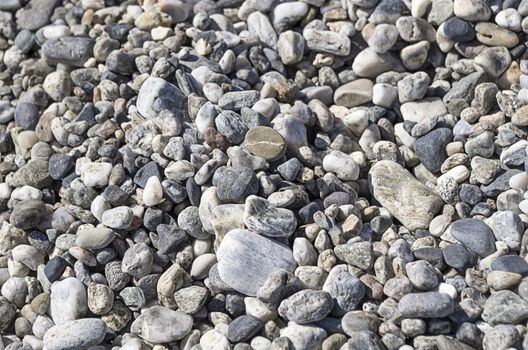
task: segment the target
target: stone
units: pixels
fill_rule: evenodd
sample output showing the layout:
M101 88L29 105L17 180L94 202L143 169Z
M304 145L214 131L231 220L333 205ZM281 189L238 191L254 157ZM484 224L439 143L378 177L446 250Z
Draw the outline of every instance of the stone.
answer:
M55 154L50 157L48 165L49 173L50 177L55 180L61 180L69 174L73 169L75 165L75 158L67 154Z
M395 25L382 23L378 25L374 28L374 31L368 40L369 47L377 53L382 54L386 52L392 48L397 41L399 34L397 29Z
M149 77L142 84L138 94L137 105L138 112L147 119L154 119L164 110L168 110L177 115L186 109L186 99L182 92L177 87L161 78L153 77Z
M371 169L369 173L373 196L379 202L406 227L412 230L422 228L426 229L435 215L443 206L443 202L440 197L427 187L415 179L409 172L396 162L387 160L383 160L376 163Z
M299 324L303 324L310 323L322 320L329 314L333 307L333 301L330 295L326 291L302 290L283 300L278 309L279 315L284 318Z
M495 239L492 231L488 225L482 220L466 218L455 221L448 229L451 235L468 249L482 257L485 257L495 252Z
M64 37L60 38L47 40L42 46L42 53L45 58L54 63L61 63L72 66L82 67L87 60L91 57L95 41L89 38L83 37ZM45 0L45 2L54 2L51 0Z
M334 96L334 100L335 104L349 108L358 106L372 101L372 96L373 84L371 80L365 79L358 79L351 82L342 85L335 90Z
M283 156L286 151L286 142L280 133L273 129L265 126L259 126L252 128L245 134L244 147L248 149L253 155L261 157L269 161L275 160Z
M114 301L114 295L113 291L109 287L105 285L92 282L88 285L87 292L87 304L90 311L97 315L103 315L107 313L112 309Z
M144 188L143 193L143 202L145 205L150 207L158 204L162 201L163 197L163 189L160 181L157 176L151 176L147 181Z
M414 145L413 144L416 153L421 162L427 169L433 173L439 172L442 164L447 157L446 150L445 151L446 145L452 141L453 135L451 130L447 128L438 128L415 140Z
M247 19L248 27L249 32L255 34L259 39L261 43L275 49L277 45L278 37L276 32L271 23L266 15L261 12L255 11L249 15Z
M338 245L335 246L334 251L337 258L346 262L351 265L361 269L366 270L372 267L373 261L373 250L371 242L353 242L355 243L350 243Z
M10 223L14 226L18 228L24 229L28 229L36 226L44 219L48 212L43 202L39 200L33 199L26 199L16 204L10 216Z
M35 104L28 102L21 102L17 104L15 110L14 117L16 125L24 129L29 130L34 130L39 120L39 113L38 108Z
M518 214L512 211L500 211L495 213L489 218L484 221L491 229L494 235L497 240L505 242L512 251L518 251L521 246L521 241L524 231L524 225Z
M288 65L293 65L299 63L302 59L305 47L305 41L302 35L296 32L290 30L288 31L282 32L279 36L277 43L277 51L281 60L283 64Z
M226 202L243 203L248 196L256 194L259 186L257 178L254 172L250 168L244 167L230 167L223 170L217 185L216 183L218 196L221 201Z
M248 229L260 234L270 237L289 237L295 230L297 226L297 221L293 212L290 210L282 208L277 208L270 204L266 199L252 195L246 198L244 213L244 223Z
M429 116L431 118L444 116L448 112L444 104L441 99L437 98L425 98L419 101L407 102L401 105L400 109L402 116L405 121L409 121L413 122L418 123L422 121L424 115Z
M133 214L132 210L128 207L123 206L119 206L105 211L102 216L102 223L106 226L115 229L127 229L132 224L133 218Z
M253 316L247 315L242 315L232 321L229 325L228 329L227 338L232 342L236 343L248 341L258 334L264 326L263 322L259 319Z
M458 0L454 0L453 7L454 15L465 20L473 22L486 21L490 18L491 14L491 10L485 1L479 0L472 0L468 1Z
M328 172L332 172L336 174L337 178L347 181L352 180L356 180L359 175L359 167L356 163L354 158L341 151L334 150L327 154L323 159L323 168Z
M491 325L502 324L517 324L528 318L528 302L527 302L513 292L508 290L502 290L492 294L490 296L486 301L483 308L482 317L483 320Z
M394 71L398 72L404 70L399 60L392 53L388 52L380 54L370 48L366 48L357 55L354 60L352 66L354 73L361 77L370 78L374 78L383 73L390 71Z
M183 312L187 314L193 314L199 311L201 307L205 304L209 295L209 291L205 288L197 286L190 286L179 290L174 293L174 299L178 306L178 310Z
M332 313L339 316L344 314L349 311L355 310L365 295L366 289L363 283L355 276L349 273L346 268L346 265L338 265L333 267L328 276L323 286L322 290L327 292L334 299L334 307Z
M17 19L16 24L19 29L25 29L29 30L34 31L42 27L50 22L50 19L54 9L59 3L59 0L31 0L23 9L17 11L16 15Z
M150 274L152 268L153 258L153 254L150 247L144 243L140 242L127 249L123 257L122 264L122 270L123 272L135 277L140 278Z
M85 288L81 281L73 277L69 277L54 283L51 287L51 292L50 315L56 325L62 325L69 321L76 320L84 317L88 311L87 304L87 297Z
M100 344L104 339L106 332L106 325L101 319L95 318L85 318L83 319L68 321L60 325L54 326L47 330L43 339L43 343L46 349L51 350L78 349L88 348Z
M426 292L422 293L410 293L403 296L398 303L398 309L402 314L403 316L411 318L439 318L446 317L454 312L454 301L449 295L437 292Z
M340 56L347 56L350 52L351 45L350 43L350 39L344 35L334 32L326 30L310 29L305 29L303 32L303 36L306 42L306 46L311 50Z
M82 248L87 249L101 249L107 247L115 238L115 233L111 229L103 227L97 227L95 228L89 228L81 230L77 232L76 245Z
M495 259L491 264L491 270L496 271L503 271L521 274L524 276L528 274L528 263L518 255L503 255L505 256L500 256Z
M255 296L258 290L265 282L269 274L278 269L283 269L292 273L296 265L293 256L292 251L288 248L271 240L253 233L239 229L235 229L228 232L222 241L217 251L218 265L218 271L223 281L227 283L230 287L241 293L251 296Z
M81 178L87 187L103 187L107 185L110 174L112 170L112 164L103 162L90 162L82 165L81 170Z
M315 349L320 348L323 341L327 336L327 332L323 329L315 326L307 325L303 325L289 324L287 327L280 329L280 336L283 337L288 338L291 342L293 346L293 349Z
M154 306L149 308L138 316L130 326L130 332L151 343L167 343L176 341L181 339L191 332L193 324L193 318L185 313L179 311L175 311L162 306Z
M252 107L260 98L260 92L253 90L247 91L241 91L227 92L221 96L218 102L219 107L223 109L236 111L240 111L244 107Z

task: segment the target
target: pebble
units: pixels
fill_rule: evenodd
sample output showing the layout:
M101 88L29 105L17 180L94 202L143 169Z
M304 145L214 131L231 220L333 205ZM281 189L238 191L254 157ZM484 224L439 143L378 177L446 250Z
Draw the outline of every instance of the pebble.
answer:
M283 156L286 151L286 142L279 132L273 129L265 126L257 126L249 130L245 136L244 145L253 155L261 157L269 161L275 160Z
M165 307L157 305L149 308L135 319L130 328L130 332L151 343L164 343L173 342L181 339L190 333L193 323L193 318L185 313L179 311L175 311Z
M61 38L47 40L42 46L42 53L47 60L56 63L61 63L73 66L82 67L90 57L95 43L92 39L81 37L63 37ZM44 0L47 2L53 2L56 0Z
M51 287L51 293L50 314L53 321L56 325L62 325L69 321L71 321L83 318L87 312L87 297L85 288L81 281L74 277L68 277L63 280L55 282Z
M137 108L139 113L147 119L153 119L159 116L160 112L167 110L176 114L184 108L184 95L177 87L161 78L153 77L148 77L143 83L140 88L137 100Z
M85 249L102 249L108 246L115 239L116 235L111 229L103 227L98 227L94 228L89 228L78 231L75 243L78 246Z
M335 104L349 108L358 106L372 101L372 96L373 84L371 80L365 79L358 79L343 85L336 89L334 96L334 100Z
M402 314L403 316L411 318L439 318L446 317L454 312L454 301L449 295L437 292L425 292L423 293L411 293L407 294L401 298L398 304L398 309Z
M296 293L282 301L278 309L279 315L298 324L304 324L319 321L326 317L329 314L333 307L333 302L331 297L327 292L323 291L304 290Z
M436 194L414 178L410 173L398 164L392 161L384 161L377 162L370 170L371 182L373 189L373 193L376 199L407 227L411 229L427 228L433 217L439 210L443 202ZM402 199L410 196L415 199L411 203Z
M485 257L495 252L495 239L492 231L489 226L481 220L469 218L456 221L450 226L449 231L451 235L468 249L480 256Z
M283 269L292 273L296 265L291 250L276 242L248 231L236 229L227 233L223 239L217 252L219 274L223 281L231 287L241 293L251 296L255 296L258 290L264 283L270 273L278 269ZM244 261L244 264L239 264L240 261Z
M101 319L95 318L84 318L84 319L68 321L60 325L54 326L47 330L43 339L43 343L47 350L57 350L74 348L78 349L91 347L100 344L104 339L106 332L106 325Z
M246 198L244 210L244 223L247 228L259 234L271 237L289 237L294 231L297 225L297 221L293 212L290 210L282 208L277 208L272 205L266 200L251 194L248 198Z

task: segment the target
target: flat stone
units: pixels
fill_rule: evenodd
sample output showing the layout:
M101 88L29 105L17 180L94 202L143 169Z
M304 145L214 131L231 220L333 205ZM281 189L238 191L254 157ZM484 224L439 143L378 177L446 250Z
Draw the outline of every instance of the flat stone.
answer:
M401 105L400 109L402 116L405 121L409 121L417 123L421 122L424 118L426 116L431 118L444 116L448 112L444 104L441 99L437 98L425 98L419 101L407 102Z
M380 54L370 48L366 48L358 54L356 56L351 67L355 73L361 77L374 78L385 72L392 71L399 72L405 70L404 69L397 57L392 54L393 53L388 52Z
M250 129L245 136L244 145L252 154L263 158L269 161L277 159L283 156L286 150L286 143L282 135L272 128L264 126L258 126Z
M231 110L236 111L240 111L244 107L251 107L258 101L260 97L260 93L255 90L250 90L246 91L238 91L228 92L221 96L218 102L218 106L223 109Z
M271 237L289 237L295 230L297 226L297 221L294 214L291 210L282 208L277 208L270 204L266 199L252 195L245 200L244 221L247 228L257 233Z
M334 97L334 101L337 105L349 108L358 106L372 101L373 86L374 86L373 82L368 79L358 79L340 86L335 90Z
M332 31L312 29L307 29L303 31L303 36L306 41L306 45L310 50L341 56L347 56L350 52L350 39L344 35Z
M85 318L66 322L62 324L51 327L45 334L43 340L44 345L47 350L62 350L85 349L100 344L104 339L106 332L106 325L101 319L95 318Z
M491 264L491 270L496 271L503 271L521 274L524 276L528 275L528 263L524 259L517 255L505 255L496 258Z
M139 315L130 326L130 332L151 343L156 344L174 342L181 339L191 332L193 324L193 318L185 313L179 311L175 311L162 306L153 306Z
M404 225L411 230L415 230L420 228L427 229L431 221L437 212L442 208L444 203L442 199L429 188L420 182L402 166L395 162L387 160L383 160L376 163L371 169L369 173L370 181L374 198L378 201L393 215Z
M232 321L229 325L228 330L227 337L230 341L235 343L249 341L260 332L264 325L262 321L258 318L250 315L242 315Z
M293 253L289 248L267 238L245 230L236 229L227 233L220 245L217 252L218 264L218 271L222 280L232 288L241 293L251 296L256 296L258 290L264 283L270 274L276 270L283 269L292 273L294 271L296 264L293 258Z
M45 58L54 63L61 63L68 65L79 67L83 67L84 63L91 57L92 57L95 41L92 39L84 37L65 37L61 38L47 40L42 47L42 53Z
M495 252L495 238L491 229L484 221L471 218L466 218L455 221L448 230L453 237L467 248L480 256L485 257Z
M398 309L405 317L414 318L439 318L446 317L454 311L454 301L449 295L438 292L426 292L422 293L412 293L404 295L400 300L398 304Z
M59 0L32 0L21 10L17 11L16 15L17 19L17 27L20 29L25 29L29 30L34 31L42 27L50 22L50 19L54 9L60 2Z

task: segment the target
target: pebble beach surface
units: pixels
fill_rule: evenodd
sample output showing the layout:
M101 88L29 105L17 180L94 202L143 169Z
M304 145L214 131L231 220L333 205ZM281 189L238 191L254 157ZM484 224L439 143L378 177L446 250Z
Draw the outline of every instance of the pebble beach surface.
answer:
M0 0L0 350L528 350L528 37L528 0L110 0Z

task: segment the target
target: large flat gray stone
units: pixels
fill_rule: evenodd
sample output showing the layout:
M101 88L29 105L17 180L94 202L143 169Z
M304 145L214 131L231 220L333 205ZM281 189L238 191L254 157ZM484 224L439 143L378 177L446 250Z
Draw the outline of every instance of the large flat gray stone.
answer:
M218 271L222 280L232 288L241 293L251 296L256 296L258 290L264 283L269 275L276 270L283 269L292 273L296 266L291 249L270 239L248 231L240 229L234 229L227 233L219 247L217 252L218 264Z

